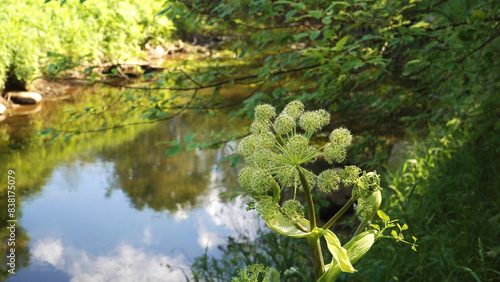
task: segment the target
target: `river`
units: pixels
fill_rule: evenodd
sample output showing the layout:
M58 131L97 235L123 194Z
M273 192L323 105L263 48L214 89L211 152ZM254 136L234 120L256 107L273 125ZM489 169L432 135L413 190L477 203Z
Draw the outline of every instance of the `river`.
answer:
M231 201L224 193L239 188L236 179L238 169L221 160L233 153L236 143L230 143L216 150L199 150L183 151L174 157L166 158L164 153L168 147L160 143L164 141L182 140L190 133L196 132L195 142L209 140L211 132L223 130L234 133L239 122L229 123L224 113L215 113L216 117L208 119L202 114L187 112L172 119L151 125L143 125L76 136L66 141L61 137L52 142L31 136L32 130L58 125L67 115L60 114L69 106L79 108L96 94L95 90L85 99L74 99L66 102L56 101L44 102L42 110L34 115L10 118L0 125L2 137L0 151L2 181L7 180L7 170L15 170L16 188L16 274L8 277L5 281L185 281L190 274L189 266L195 258L206 252L214 257L221 254L216 246L225 244L227 238L255 238L264 225L255 213L246 211L245 200L239 197ZM7 210L6 190L3 188L0 209ZM1 219L3 227L9 218L4 215ZM3 277L8 273L2 265ZM9 235L5 232L1 232L2 238Z

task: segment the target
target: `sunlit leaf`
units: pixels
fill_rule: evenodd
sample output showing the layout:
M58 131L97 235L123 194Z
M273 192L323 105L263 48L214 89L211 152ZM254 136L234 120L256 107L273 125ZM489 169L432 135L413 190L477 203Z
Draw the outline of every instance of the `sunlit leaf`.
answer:
M288 221L281 214L277 214L272 220L266 221L266 224L273 230L282 235L295 238L302 238L310 236L311 232L305 232L300 230L294 225ZM306 219L302 219L299 223L307 230L309 230L310 223Z
M332 231L328 230L321 229L321 233L325 238L329 250L332 255L333 259L332 264L334 260L343 272L353 273L356 272L350 261L348 257L347 250L341 246L339 239L337 237Z
M317 19L319 19L322 15L322 11L318 10L311 10L310 9L309 14L312 16Z
M343 246L345 250L346 248L348 258L351 264L354 264L358 261L369 251L371 247L374 243L377 235L377 231L373 230L369 230L362 233L351 239L348 243ZM326 272L319 278L318 282L327 282L334 281L335 279L342 271L339 264L334 261L333 260L331 264L325 265Z

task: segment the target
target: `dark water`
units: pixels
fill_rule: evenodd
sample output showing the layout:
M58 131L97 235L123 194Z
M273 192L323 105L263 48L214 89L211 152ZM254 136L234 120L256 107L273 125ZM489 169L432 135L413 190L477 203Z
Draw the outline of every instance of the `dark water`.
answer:
M185 281L185 275L189 276L189 263L205 252L218 256L217 246L225 243L228 236L237 238L243 236L254 238L263 224L255 213L245 211L244 199L238 198L232 202L219 194L238 188L236 178L237 170L221 160L233 152L236 144L230 143L218 150L204 150L194 149L167 159L164 154L167 147L157 143L169 140L183 140L188 133L197 132L195 140L202 141L209 140L211 131L217 132L224 128L229 132L236 130L226 119L223 114L210 119L188 112L171 120L151 126L144 126L139 129L119 130L87 136L82 140L69 141L65 143L36 145L17 144L16 153L11 153L2 155L2 174L6 173L7 168L15 170L18 183L16 248L17 258L15 275L8 277L6 281ZM55 111L46 109L36 117L48 116ZM6 197L2 196L1 208L6 210Z

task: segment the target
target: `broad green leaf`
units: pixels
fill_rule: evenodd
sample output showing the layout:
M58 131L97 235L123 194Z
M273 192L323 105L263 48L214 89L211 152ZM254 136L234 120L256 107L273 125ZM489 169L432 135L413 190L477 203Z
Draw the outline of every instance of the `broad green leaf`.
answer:
M390 221L390 217L381 210L379 210L378 209L377 214L384 222L388 222Z
M332 231L328 230L321 229L321 234L324 236L327 243L327 246L333 258L331 263L335 263L340 266L341 271L345 272L352 273L356 272L350 261L348 257L347 250L341 246L339 239L337 237Z
M358 235L349 241L344 247L347 251L347 255L349 260L351 264L354 264L366 254L374 243L377 236L378 232L374 230L370 230L362 233ZM325 266L326 272L319 278L318 282L327 282L334 281L335 279L342 271L338 263L332 260L332 263Z
M183 148L179 145L174 145L165 152L165 156L168 157L166 158L174 156L179 153L182 149Z
M309 13L311 16L317 19L319 19L322 15L322 11L318 10L310 10Z
M291 223L286 220L283 215L279 214L271 220L267 221L266 220L266 224L273 230L280 234L288 237L299 238L303 238L309 236L311 236L311 232L304 232L298 229ZM308 220L302 219L299 223L307 230L309 230L310 224Z
M197 148L200 144L201 143L195 142L191 143L189 143L186 147L186 151L187 151Z
M195 137L197 133L192 133L188 134L185 138L185 142L187 143L191 143L194 138Z
M321 33L321 30L319 30L312 32L310 35L310 39L313 40L317 38Z
M397 239L398 238L398 234L397 233L395 230L392 230L391 233L392 236Z

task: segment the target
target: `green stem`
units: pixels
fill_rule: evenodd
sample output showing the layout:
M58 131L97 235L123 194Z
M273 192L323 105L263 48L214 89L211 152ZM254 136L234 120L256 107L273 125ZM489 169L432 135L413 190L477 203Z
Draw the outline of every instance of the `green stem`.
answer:
M355 232L352 237L353 238L365 228L368 222L368 220L364 219L362 221Z
M352 197L351 198L334 216L322 227L322 228L326 230L330 228L347 210L356 200L358 198Z
M319 238L315 236L311 236L313 237L307 237L308 243L309 243L310 251L313 263L313 268L316 281L323 275L324 271L324 264L320 243Z
M296 169L298 169L300 180L304 190L307 203L308 212L310 224L310 228L311 232L315 227L316 229L316 221L315 214L314 205L311 193L310 188L303 172L301 167L300 166Z
M324 272L324 262L322 254L321 246L319 241L319 237L314 236L312 237L307 237L310 249L313 265L314 274L317 281L323 274ZM316 228L316 221L315 214L314 205L310 188L300 165L297 169L298 169L300 180L304 190L307 203L310 226L311 231Z

